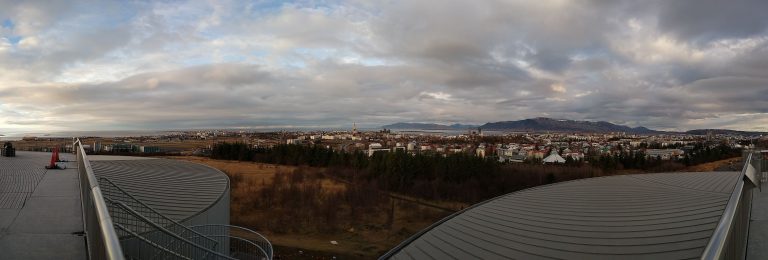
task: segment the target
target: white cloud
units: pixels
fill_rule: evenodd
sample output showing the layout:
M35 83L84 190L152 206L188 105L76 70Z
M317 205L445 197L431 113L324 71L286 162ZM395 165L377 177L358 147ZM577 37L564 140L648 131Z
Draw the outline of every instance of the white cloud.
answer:
M29 50L37 48L40 44L38 38L34 36L29 36L31 37L26 37L20 40L18 44L19 48L26 50Z
M446 93L440 92L422 92L421 91L420 96L425 97L427 97L439 100L448 101L452 100L451 95Z
M4 52L9 51L12 47L12 45L8 39L4 37L0 37L0 54L2 54Z
M555 83L550 85L551 90L558 93L563 93L567 92L567 90L565 86L561 83Z

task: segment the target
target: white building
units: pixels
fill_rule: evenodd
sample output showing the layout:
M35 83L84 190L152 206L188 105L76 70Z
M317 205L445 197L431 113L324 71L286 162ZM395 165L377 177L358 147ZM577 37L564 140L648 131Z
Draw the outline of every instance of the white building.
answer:
M556 154L558 153L553 151L550 155L543 159L543 163L565 163L566 160L558 154Z
M660 158L663 160L678 159L683 156L685 152L683 150L679 149L646 149L645 151L646 157L653 158Z
M304 140L300 139L296 138L298 139L288 139L286 140L286 144L291 145L300 145L304 143Z
M389 152L389 149L385 148L379 143L371 143L370 145L369 143L368 156L372 156L375 152L383 151L384 152Z

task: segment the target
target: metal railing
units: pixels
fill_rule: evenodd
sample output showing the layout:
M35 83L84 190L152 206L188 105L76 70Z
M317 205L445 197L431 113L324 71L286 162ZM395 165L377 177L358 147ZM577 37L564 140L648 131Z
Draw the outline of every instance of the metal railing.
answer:
M203 225L186 227L171 220L171 224L164 226L156 223L155 219L167 218L159 213L151 219L124 202L105 197L105 199L117 230L117 233L126 256L130 259L210 259L214 260L225 259L272 259L272 247L268 240L257 232L241 227L225 225ZM178 232L171 229L182 230ZM145 205L141 202L137 201L141 205Z
M88 259L97 259L120 260L124 259L123 252L105 201L99 186L81 143L79 139L73 144L77 152L78 176L80 183L80 188L83 217L88 255Z
M208 237L219 240L219 244L228 245L229 255L238 259L272 259L273 255L272 245L265 237L258 233L249 229L237 226L225 225L197 225L190 228L199 232Z
M194 237L191 239L183 237L153 222L124 203L107 198L107 202L114 218L121 241L126 254L130 259L208 259L212 260L227 259L236 259L216 251L212 250L194 242Z
M710 240L701 257L702 260L739 259L745 258L752 200L752 194L754 187L761 187L762 175L761 170L762 160L761 156L755 156L750 152L746 157L745 163L741 173L741 177L734 187L722 216Z
M219 244L217 241L202 234L167 217L124 190L106 177L99 177L98 180L106 199L108 200L121 202L154 223L180 236L211 250L216 251ZM150 230L146 230L141 226L132 226L129 222L122 223L118 219L116 224L120 224L136 233L141 234Z
M122 232L128 234L136 239L136 241L133 241L136 247L144 248L148 248L158 253L152 254L154 255L161 254L166 256L165 259L190 259L170 250L159 245L154 242L147 239L125 227L121 225L116 223L115 227L118 232ZM138 259L133 257L129 257L129 259Z
M102 189L107 206L113 220L122 247L127 258L132 259L272 259L272 247L268 240L258 233L241 227L225 225L204 225L189 227L183 225L159 212L132 195L106 177L100 177L98 180Z

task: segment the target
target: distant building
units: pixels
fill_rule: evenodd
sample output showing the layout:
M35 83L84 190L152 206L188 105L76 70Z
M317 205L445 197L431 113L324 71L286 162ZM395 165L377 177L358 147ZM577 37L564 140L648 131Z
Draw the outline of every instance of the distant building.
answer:
M298 139L288 139L286 140L286 144L291 145L301 145L305 143L305 140L300 139L296 138Z
M139 149L140 152L143 153L157 153L161 152L161 151L160 147L154 146L140 146Z
M526 157L527 156L523 155L517 154L519 155L513 155L508 157L508 161L510 162L517 163L521 163L525 161Z
M480 147L476 148L476 156L479 157L484 158L486 155L486 148L483 146L478 146Z
M535 158L540 159L545 157L546 151L544 150L532 150L528 152L528 156L532 158Z
M543 163L564 163L567 161L556 152L554 150L550 155L543 159Z
M651 158L660 158L663 160L679 159L680 157L684 156L685 152L684 150L678 149L646 149L645 151L646 157Z
M118 143L119 144L115 144L104 146L104 151L116 153L129 153L138 151L138 147L134 145L130 144ZM82 147L86 148L87 144Z
M387 148L385 148L379 143L371 143L370 145L369 143L368 156L372 156L375 152L387 152L391 151Z
M583 160L584 158L584 154L579 152L573 152L569 153L565 153L563 154L564 158L570 157L575 160Z

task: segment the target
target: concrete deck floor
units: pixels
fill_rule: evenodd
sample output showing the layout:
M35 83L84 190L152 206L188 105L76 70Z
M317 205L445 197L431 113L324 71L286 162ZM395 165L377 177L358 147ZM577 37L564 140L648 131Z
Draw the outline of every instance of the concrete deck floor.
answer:
M768 184L765 183L766 179L766 171L762 175L764 184L761 191L758 189L754 189L752 207L750 218L750 224L748 237L747 254L746 259L764 259L768 258Z
M50 159L50 153L20 152L13 158L0 157L0 259L87 259L85 237L75 234L84 231L83 224L76 162L60 163L69 167L64 170L44 170ZM72 154L61 154L61 159L74 161Z

